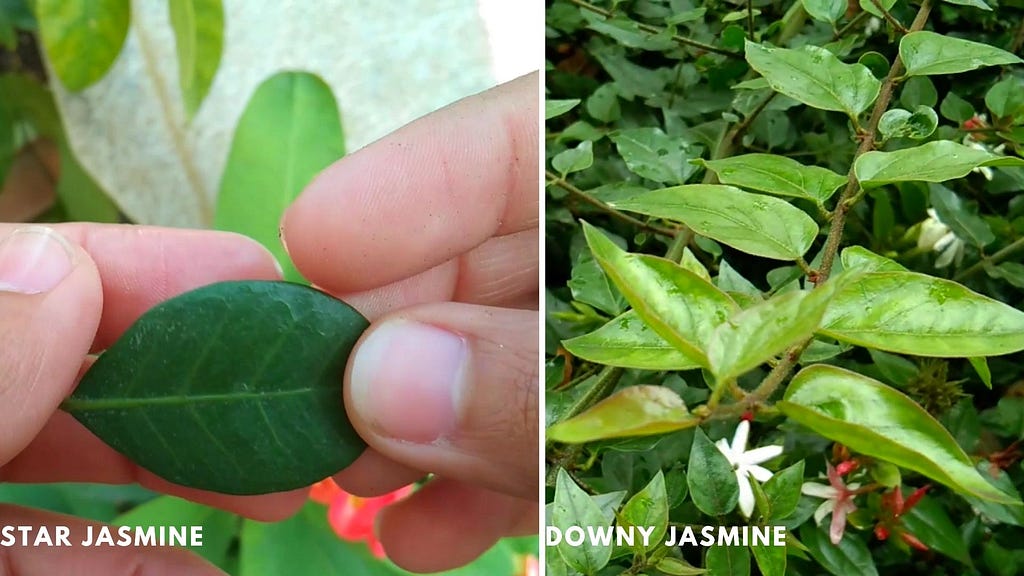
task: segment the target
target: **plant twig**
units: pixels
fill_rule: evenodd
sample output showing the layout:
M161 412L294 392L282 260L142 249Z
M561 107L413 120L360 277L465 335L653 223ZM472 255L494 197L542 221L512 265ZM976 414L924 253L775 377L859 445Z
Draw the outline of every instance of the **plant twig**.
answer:
M681 36L673 34L672 39L676 43L688 46L708 52L714 53L734 58L743 58L742 54L717 47ZM583 0L567 0L572 4L576 6L607 18L611 18L615 15L610 11L592 4ZM638 28L644 31L655 35L664 33L665 29L639 22L635 22Z
M907 34L909 31L882 5L880 0L870 0L874 6L883 16L887 22L902 34Z
M724 134L716 147L711 154L710 160L717 160L730 156L737 140L739 140L745 134L759 114L765 110L768 105L778 93L773 90L759 103L757 107L740 122ZM707 170L703 179L703 183L708 184L713 184L717 182L717 177L713 171Z
M844 36L853 28L860 24L864 20L870 16L870 12L862 11L855 16L845 25L833 34L833 40L838 40Z
M551 171L545 170L547 182L558 186L574 197L606 213L640 228L648 231L673 237L677 235L677 230L647 223L622 212L603 202L571 184Z
M754 27L753 0L747 0L747 16L748 38L752 41L754 41L754 36L755 32Z
M993 265L1000 263L1015 253L1024 249L1024 237L1022 237L986 258L984 258L978 262L954 276L954 281L961 281L971 276L984 269L986 264Z

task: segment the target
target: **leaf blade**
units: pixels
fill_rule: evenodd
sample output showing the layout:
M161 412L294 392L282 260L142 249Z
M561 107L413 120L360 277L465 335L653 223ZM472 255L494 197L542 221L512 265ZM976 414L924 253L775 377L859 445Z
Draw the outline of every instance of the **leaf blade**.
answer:
M171 24L175 35L175 42L178 60L178 75L187 117L193 118L209 90L220 62L223 46L224 12L221 0L173 0L168 3Z

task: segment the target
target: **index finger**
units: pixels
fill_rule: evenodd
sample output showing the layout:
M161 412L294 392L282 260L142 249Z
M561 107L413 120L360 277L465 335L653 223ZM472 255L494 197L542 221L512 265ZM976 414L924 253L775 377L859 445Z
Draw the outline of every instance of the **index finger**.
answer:
M296 267L313 283L333 293L367 290L418 274L470 251L492 237L514 233L537 226L539 169L538 74L534 73L456 103L416 121L336 163L319 175L287 212L282 221L282 234Z

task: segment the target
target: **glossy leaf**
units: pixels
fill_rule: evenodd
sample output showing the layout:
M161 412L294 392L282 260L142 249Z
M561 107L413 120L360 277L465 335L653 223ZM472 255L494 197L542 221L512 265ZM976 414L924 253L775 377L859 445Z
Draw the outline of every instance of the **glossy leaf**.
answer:
M1024 527L1024 507L986 500L967 495L965 499L980 515L991 521ZM1014 480L1005 471L998 468L994 470L991 463L983 460L977 463L975 467L979 474L997 489L1010 495L1019 501L1021 496L1014 484Z
M708 358L711 369L720 382L734 378L764 363L790 347L810 337L818 327L831 297L842 279L836 278L824 286L811 291L793 291L778 295L738 312L713 332L708 348Z
M559 153L552 158L551 163L553 168L563 177L567 174L584 170L593 165L593 143L590 141L582 141L574 148L570 148Z
M830 304L823 320L820 332L848 343L899 353L936 357L994 356L1024 350L1024 312L972 291L956 282L911 272L872 272L853 280L838 292Z
M868 108L878 95L881 85L868 68L860 64L845 64L825 48L809 45L799 50L769 47L748 41L745 46L746 58L751 67L764 76L774 90L814 108L843 112L851 116L857 116Z
M846 183L847 178L825 168L814 166L806 166L788 157L776 155L754 153L712 161L700 160L699 162L717 175L720 182L781 196L788 196L808 199L821 204L830 198L838 188Z
M565 99L561 100L545 100L545 120L559 116L566 113L574 108L580 103L580 99Z
M369 323L359 313L342 302L311 288L283 282L244 281L213 284L176 297L149 310L90 368L63 407L97 436L144 468L174 483L228 494L258 494L306 487L348 466L366 447L349 423L342 405L342 377L350 351Z
M209 90L220 62L224 36L224 13L222 0L169 0L170 23L174 31L178 63L178 77L187 115L190 119L195 114Z
M701 429L697 427L691 449L687 476L690 498L701 512L713 516L723 515L732 511L738 503L739 489L737 478L729 461Z
M943 0L948 3L953 4L967 6L978 8L984 10L991 11L992 9L987 3L982 0Z
M935 130L938 124L938 116L934 110L927 106L918 106L912 111L901 109L889 109L880 119L878 129L885 138L902 138L922 139L931 135Z
M986 273L991 277L1004 280L1014 286L1020 288L1024 288L1024 264L1017 262L1003 262L997 265L993 265L989 264L985 266Z
M939 220L953 231L956 236L980 248L987 246L996 240L989 224L984 219L977 215L977 210L969 208L965 202L952 190L939 184L933 183L929 185L931 203L938 215Z
M987 44L947 36L929 31L916 31L906 35L900 40L899 52L908 76L955 74L988 66L1024 63L1020 58L1011 53Z
M862 272L904 272L908 271L905 267L894 261L874 253L867 249L861 246L851 246L844 249L841 254L841 262L845 270L854 270Z
M609 135L630 171L640 176L662 184L681 184L695 171L695 167L688 162L692 157L684 140L677 137L670 137L657 128L636 128L617 131Z
M943 117L959 124L973 117L975 113L971 104L953 92L951 91L947 93L940 106L940 112Z
M762 486L767 497L770 509L771 520L780 520L789 516L795 511L800 499L805 465L804 460L800 461L776 473Z
M79 91L93 84L105 75L119 55L128 31L130 19L130 0L36 0L35 12L39 25L42 44L57 76L64 86L73 91Z
M901 521L904 528L916 537L930 549L945 555L958 561L967 566L972 566L971 560L967 545L957 528L939 501L931 497L926 497L921 500L908 512L902 516Z
M708 571L706 576L750 576L750 554L748 548L741 546L712 546L707 549L705 560L705 567Z
M584 222L584 233L594 256L634 309L639 317L659 335L687 356L706 365L706 343L714 327L724 322L737 307L731 299L708 282L671 261L646 255L632 254L623 251L599 230Z
M940 140L927 143L923 145L891 152L871 151L860 156L855 162L855 174L862 186L868 188L896 182L910 181L941 182L963 177L976 168L983 166L1024 166L1024 159L1007 156L1002 156L947 140Z
M701 367L701 361L689 356L675 348L642 321L635 311L631 310L624 313L593 332L563 341L562 346L576 357L592 362L606 365L649 370L687 370Z
M645 194L613 203L616 208L682 222L698 233L751 254L781 260L796 260L808 250L818 233L818 227L812 218L798 208L778 198L745 192L732 186L699 184L674 187L651 191Z
M852 451L883 460L920 473L957 491L1002 503L1020 505L1019 501L995 488L976 472L970 460L946 429L919 405L900 392L868 377L833 366L815 365L802 370L792 380L779 407L786 416L825 437L849 447Z
M285 279L295 281L301 280L280 240L279 224L284 211L317 174L345 154L344 141L338 107L329 87L317 76L302 72L281 72L267 79L258 87L246 106L236 128L220 185L214 224L217 229L240 233L254 238L272 252L284 270Z
M652 528L646 551L650 551L662 546L668 525L669 517L668 499L664 475L659 468L653 479L640 491L631 497L623 507L619 515L619 525ZM645 551L642 539L637 535L635 543L639 553Z
M700 420L689 413L683 401L675 391L663 386L636 385L625 387L578 415L548 428L546 435L549 440L568 443L581 443L610 438L662 434L696 426Z
M874 4L873 0L859 0L860 7L873 16L880 19L884 17L881 11ZM881 6L886 10L891 10L896 3L896 0L880 0Z
M828 526L818 527L811 523L803 526L800 530L800 538L815 560L819 562L824 569L834 576L847 576L855 574L859 576L878 576L878 572L870 551L860 538L851 534L846 535L837 546L832 544L828 532Z
M626 301L612 283L595 259L588 254L579 258L572 268L571 277L567 284L575 300L590 305L612 316L622 313L626 307Z
M847 0L801 0L804 9L813 19L834 24L846 13L847 7Z
M550 524L564 531L572 526L601 528L611 526L611 520L606 518L591 497L573 481L564 469L558 469L554 501ZM584 574L593 574L605 566L611 557L612 545L604 545L597 542L588 542L582 546L571 546L563 539L557 546L558 551L572 568Z
M787 561L787 551L785 546L775 546L758 543L750 545L750 549L762 576L785 576Z
M985 96L986 106L995 118L1016 118L1024 116L1024 79L1014 76L1009 76L995 84L988 90Z

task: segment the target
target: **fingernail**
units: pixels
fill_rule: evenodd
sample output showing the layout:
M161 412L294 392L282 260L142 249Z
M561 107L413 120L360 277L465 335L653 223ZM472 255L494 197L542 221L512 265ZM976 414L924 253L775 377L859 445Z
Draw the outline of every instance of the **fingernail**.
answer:
M457 417L456 406L462 386L468 356L467 343L461 336L434 326L406 320L388 321L375 328L357 350L350 377L350 398L358 412L379 435L416 443L427 443L449 435L455 428Z
M65 239L52 229L44 226L29 226L15 230L0 241L0 291L28 294L36 294L50 291L60 283L73 269L73 252Z

